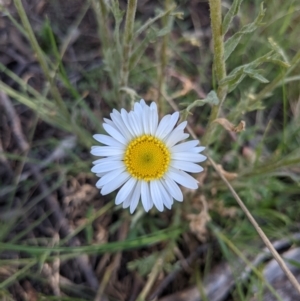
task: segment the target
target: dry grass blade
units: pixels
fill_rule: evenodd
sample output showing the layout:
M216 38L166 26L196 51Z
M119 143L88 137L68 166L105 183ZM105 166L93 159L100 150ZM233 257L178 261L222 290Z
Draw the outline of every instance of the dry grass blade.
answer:
M252 215L238 195L232 186L220 171L217 165L213 160L213 159L208 156L208 159L220 177L226 185L239 205L246 215L249 220L252 224L261 238L276 260L294 287L299 293L300 295L300 285L295 277L291 272L282 258L276 250L268 238L255 220Z

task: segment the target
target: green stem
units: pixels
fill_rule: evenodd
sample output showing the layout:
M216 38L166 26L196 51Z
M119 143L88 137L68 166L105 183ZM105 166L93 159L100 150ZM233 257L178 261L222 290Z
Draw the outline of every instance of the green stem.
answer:
M105 3L104 0L93 0L93 7L94 7L97 18L99 37L100 37L102 52L108 49L109 43L109 35L107 25L107 17L108 13L107 12L107 8Z
M50 85L51 92L57 104L62 111L65 117L69 118L69 113L65 104L62 99L58 90L54 83L54 82L51 76L51 72L49 69L45 59L44 56L43 52L38 43L35 36L23 6L21 0L14 0L14 3L20 17L25 30L26 31L31 45L37 57L37 59L41 67L46 78Z
M224 47L222 31L222 25L221 4L221 0L209 0L210 8L210 13L212 33L214 52L214 65L216 77L218 82L220 82L226 75L225 63L224 58Z
M125 87L128 85L129 70L129 64L132 46L132 44L134 32L133 33L134 27L134 23L137 4L137 0L128 0L126 16L125 25L124 37L123 44L123 49L122 66L121 73L120 88ZM122 107L129 108L129 104L125 104L125 95L123 94L121 98L121 103Z
M209 120L207 130L203 138L203 144L208 145L214 131L216 124L212 122L219 116L220 110L226 97L227 93L227 87L225 86L219 85L219 82L226 77L226 67L224 57L224 37L222 33L222 21L221 0L209 0L210 9L210 13L212 33L214 52L214 67L216 78L218 84L217 95L220 101L218 105L213 106Z

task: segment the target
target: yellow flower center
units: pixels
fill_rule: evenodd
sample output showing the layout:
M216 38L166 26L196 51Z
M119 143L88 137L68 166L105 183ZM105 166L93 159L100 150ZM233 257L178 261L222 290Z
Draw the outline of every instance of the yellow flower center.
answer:
M168 149L164 143L157 138L150 135L143 135L136 138L129 143L125 152L124 161L126 167L128 172L135 178L140 180L149 181L160 178L164 175L167 170L169 166L170 160L170 153Z

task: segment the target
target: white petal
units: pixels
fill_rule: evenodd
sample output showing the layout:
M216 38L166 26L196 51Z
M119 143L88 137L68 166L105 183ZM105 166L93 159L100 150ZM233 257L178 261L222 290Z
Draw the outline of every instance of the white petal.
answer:
M136 110L130 112L131 116L132 115L136 122L135 123L137 127L138 131L138 135L140 135L143 131L143 112L148 109L148 106L141 106L140 104L140 109L136 111Z
M107 172L109 171L118 169L124 167L124 163L121 161L115 161L111 162L103 162L96 165L91 169L92 172L97 173Z
M102 172L100 173L96 173L97 178L98 177L101 177L107 174L107 172Z
M155 102L152 102L150 108L149 121L150 119L150 134L153 135L154 135L157 129L158 123L158 119L157 106Z
M112 120L105 118L104 119L105 123L108 124L114 128L114 129L118 130L117 126L116 126Z
M142 116L143 112L143 108L142 108L141 104L136 102L134 105L134 110L133 110L138 116ZM129 115L131 113L130 111Z
M189 172L191 172L195 173L203 171L203 167L201 167L201 166L191 162L183 161L173 160L170 165L175 168L178 169Z
M161 120L157 128L155 135L156 137L161 138L162 135L167 127L169 122L170 122L171 116L171 115L167 114L169 115L165 115Z
M197 145L198 145L199 141L197 140L191 140L193 141L189 141L173 146L171 149L172 153L185 151L189 150Z
M142 108L146 106L147 106L144 99L142 99L141 98L140 103L142 107Z
M101 194L104 195L108 194L120 187L123 184L130 178L130 174L127 172L123 172L125 173L120 174L120 176L114 179L105 185L103 187L101 190Z
M128 208L130 206L133 194L135 189L133 188L132 190L125 200L124 200L122 205L123 209Z
M198 187L197 181L192 177L188 174L183 171L177 170L171 167L170 168L168 174L174 181L190 189L197 189Z
M123 157L123 153L122 155L111 156L104 158L98 159L92 162L95 165L103 162L114 161L121 161Z
M121 115L118 111L114 109L113 111L114 112L110 114L111 118L116 125L119 131L127 140L131 140L132 136L127 127L124 123Z
M95 156L111 156L120 155L124 154L124 150L122 148L109 146L95 146L94 148L93 146L90 153Z
M172 114L170 119L167 125L161 133L160 132L159 138L162 139L166 137L166 136L170 134L178 120L179 116L179 114L180 113L176 112Z
M183 121L185 122L180 123L173 131L166 136L163 140L167 143L170 143L170 146L170 147L177 143L179 141L184 139L175 140L177 141L173 144L169 142L171 141L170 140L174 139L174 136L176 139L178 135L182 135L183 133L183 131L187 124L187 121Z
M182 130L175 131L175 129L168 137L166 141L166 145L169 147L171 147L175 145L178 142L188 138L189 136L189 134L182 132Z
M165 207L169 209L169 211L172 207L173 203L173 199L169 194L168 197L164 199L164 203Z
M161 212L162 212L164 208L163 204L162 195L157 182L159 181L155 180L152 180L154 181L150 181L150 191L152 200L157 209Z
M129 121L129 115L125 109L121 109L121 116L123 121L131 135L133 138L135 135L135 134Z
M162 178L162 180L158 180L158 183L159 189L161 193L163 200L164 205L170 210L173 204L173 199L169 192L167 191L165 186L164 183L165 182Z
M171 157L172 157L173 160L187 161L192 162L202 162L206 160L206 156L202 155L202 154L187 152L179 152L177 153L173 153Z
M96 184L97 189L98 188L101 188L108 183L120 175L126 168L125 166L122 167L112 171L108 172L104 175L102 177Z
M117 130L110 125L105 123L103 123L103 127L107 133L121 143L125 145L126 145L126 141L127 142L124 136Z
M182 130L185 129L187 125L187 121L184 121L178 125L174 130L177 130L175 129L180 130L178 129Z
M130 207L130 213L132 214L135 210L138 204L140 198L141 192L141 181L138 181L134 190L134 191L131 202Z
M140 132L139 128L139 124L134 115L134 112L130 112L128 116L128 120L131 127L135 135L135 136L139 136L139 132Z
M198 153L203 151L205 148L206 147L195 147L190 150L190 151L194 153Z
M94 136L93 134L93 138L101 143L109 146L124 147L124 145L119 142L115 139L110 136L106 135L99 134L95 134Z
M135 185L137 180L133 178L130 178L123 186L119 191L117 195L115 200L115 204L118 205L122 203L129 195L132 191Z
M181 190L178 185L174 182L174 180L167 175L165 175L163 180L162 181L163 184L165 184L165 188L166 186L168 192L172 195L173 198L180 202L184 201L183 200L183 195Z
M150 107L151 110L156 110L157 113L157 106L155 102L151 102Z
M144 132L145 134L149 134L150 132L150 121L149 119L150 111L148 106L145 106L143 110L142 119L143 126Z
M153 204L152 200L151 199L150 193L149 186L148 182L144 181L141 181L141 198L143 206L146 212L147 212L152 208Z

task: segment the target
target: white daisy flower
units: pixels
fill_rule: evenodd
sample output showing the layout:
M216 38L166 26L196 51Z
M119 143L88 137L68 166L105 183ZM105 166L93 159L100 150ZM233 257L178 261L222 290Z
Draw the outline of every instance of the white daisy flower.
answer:
M183 122L174 128L179 118L179 112L164 116L159 123L156 103L152 102L150 106L146 105L145 100L139 102L135 103L133 111L128 112L122 109L121 113L114 109L110 115L112 120L104 118L103 128L109 135L97 134L93 136L97 141L107 146L93 146L91 150L92 155L104 157L93 162L94 166L91 170L100 178L96 184L97 188L101 189L101 194L106 195L122 186L117 195L115 201L116 205L123 204L123 208L130 208L131 214L135 211L140 199L145 210L147 212L154 206L160 211L164 211L164 206L171 210L173 199L183 202L183 195L178 185L179 184L190 189L197 189L198 185L196 180L185 172L191 172L195 173L203 171L203 168L196 163L206 160L205 156L200 153L206 148L198 146L199 140L194 140L176 144L190 136L184 132L187 122Z

